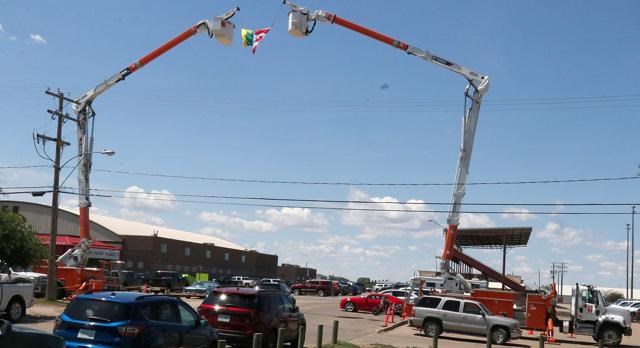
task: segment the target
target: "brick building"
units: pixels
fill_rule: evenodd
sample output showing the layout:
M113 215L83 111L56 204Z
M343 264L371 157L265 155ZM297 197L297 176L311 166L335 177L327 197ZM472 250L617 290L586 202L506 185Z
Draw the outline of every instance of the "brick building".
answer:
M286 280L293 282L293 283L303 281L309 279L315 279L317 275L316 269L306 267L302 267L298 265L290 264L283 263L282 265L277 267L277 276L279 279Z

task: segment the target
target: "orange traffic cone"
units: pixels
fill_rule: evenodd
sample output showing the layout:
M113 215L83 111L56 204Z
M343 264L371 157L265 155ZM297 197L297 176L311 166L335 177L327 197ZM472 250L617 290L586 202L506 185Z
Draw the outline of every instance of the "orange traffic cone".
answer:
M528 335L533 335L533 330L529 329L527 332Z

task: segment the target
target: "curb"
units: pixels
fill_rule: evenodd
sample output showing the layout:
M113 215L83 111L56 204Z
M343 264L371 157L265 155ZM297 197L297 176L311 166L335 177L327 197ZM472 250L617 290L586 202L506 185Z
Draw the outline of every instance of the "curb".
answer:
M378 330L377 333L381 333L389 331L394 329L400 326L404 325L408 323L408 320L403 320L396 323Z

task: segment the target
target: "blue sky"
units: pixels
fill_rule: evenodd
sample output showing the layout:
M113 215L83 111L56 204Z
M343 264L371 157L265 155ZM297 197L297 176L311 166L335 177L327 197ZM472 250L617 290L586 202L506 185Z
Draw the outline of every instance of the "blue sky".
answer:
M232 47L223 46L205 36L194 37L134 74L95 100L95 149L116 149L116 157L95 156L91 186L115 197L92 199L96 213L223 237L246 247L279 255L280 262L311 265L321 273L405 281L418 269L433 269L444 242L439 229L429 218L445 224L449 202L451 186L365 185L361 183L452 183L457 162L465 80L456 74L335 25L319 23L307 39L287 35L286 10L279 1L136 1L51 2L43 1L0 1L0 76L2 136L0 187L46 186L52 183L52 168L6 168L50 164L36 154L31 136L33 131L55 136L55 124L45 111L57 105L43 90L59 88L75 98L199 21L240 6ZM298 4L313 9L323 9L490 76L492 83L480 114L469 183L633 177L638 174L640 83L639 3L631 1L444 1L308 1ZM507 206L467 206L459 227L533 226L529 247L509 251L507 271L523 275L529 284L536 282L539 268L546 283L551 262L569 262L565 283L579 281L614 287L625 287L625 227L631 215L572 215L542 214L514 215L509 212L630 212L630 206L571 207L568 203L638 203L640 191L637 179L594 182L506 185L470 185L465 203L503 203ZM181 195L204 195L356 201L371 201L375 204L282 202L200 198ZM106 171L117 171L225 179L352 183L348 185L277 184L132 175ZM255 54L241 46L240 28L260 29L275 24ZM371 212L301 208L318 205L342 208L414 208L432 213ZM65 139L73 144L64 151L63 161L75 156L75 125L69 121L64 128ZM470 250L471 254L494 266L501 265L499 252ZM73 195L62 195L62 205L75 210L77 201ZM2 197L50 203L49 195L37 200L23 194ZM77 187L75 172L64 186ZM521 206L525 203L550 203L556 206ZM267 207L254 204L280 205L289 207ZM409 201L423 204L397 205Z

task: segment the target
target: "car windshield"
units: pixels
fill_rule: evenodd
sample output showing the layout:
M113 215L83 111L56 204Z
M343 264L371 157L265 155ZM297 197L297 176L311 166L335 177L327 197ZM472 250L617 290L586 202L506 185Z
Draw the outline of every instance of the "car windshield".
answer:
M478 304L483 310L487 315L493 315L493 313L485 306L481 303L478 303Z
M205 287L210 286L213 284L210 282L200 281L196 281L190 286L197 287Z
M68 305L64 312L69 317L75 320L97 322L118 322L128 320L130 317L132 308L131 304L88 299L75 299Z
M256 307L256 295L245 295L241 294L233 293L211 292L205 299L203 302L204 304L224 306L227 307L235 307L255 309Z

